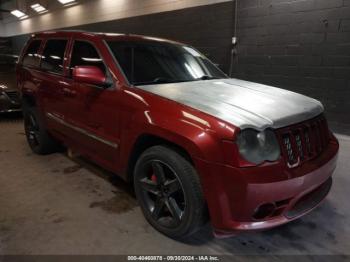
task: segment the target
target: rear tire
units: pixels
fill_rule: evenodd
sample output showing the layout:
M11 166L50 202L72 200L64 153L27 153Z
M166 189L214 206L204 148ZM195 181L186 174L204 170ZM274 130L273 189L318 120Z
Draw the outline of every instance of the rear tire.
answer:
M61 145L53 138L51 136L47 131L43 123L40 119L37 109L34 107L26 107L23 113L24 117L24 124L27 141L30 147L33 152L40 155L44 155L56 152L61 150Z
M199 178L192 164L176 151L164 146L155 146L146 150L139 158L135 166L134 179L135 192L139 203L146 219L156 230L172 238L178 239L187 237L197 232L207 220L206 206Z

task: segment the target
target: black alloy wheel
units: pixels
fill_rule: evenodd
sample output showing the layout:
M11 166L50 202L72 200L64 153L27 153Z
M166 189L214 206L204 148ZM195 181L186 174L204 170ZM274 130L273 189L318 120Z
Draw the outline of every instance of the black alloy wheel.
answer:
M40 139L39 141L40 134L40 130L39 126L35 117L32 113L29 113L25 115L25 120L24 118L25 123L25 127L27 139L29 144L31 148L37 148L39 145L40 147Z
M207 210L199 178L196 171L191 162L175 149L161 145L148 148L139 158L136 164L134 172L134 184L136 196L146 219L155 229L172 238L180 239L185 238L198 231L203 224L207 221Z
M44 155L60 151L63 149L62 145L49 134L43 122L40 118L37 109L34 107L24 107L24 127L27 140L28 143L33 152L37 154Z
M180 181L174 170L166 164L159 160L150 160L145 166L146 170L142 176L138 178L138 182L142 190L144 200L153 219L163 226L168 227L176 227L180 224L184 214L186 205L185 194Z

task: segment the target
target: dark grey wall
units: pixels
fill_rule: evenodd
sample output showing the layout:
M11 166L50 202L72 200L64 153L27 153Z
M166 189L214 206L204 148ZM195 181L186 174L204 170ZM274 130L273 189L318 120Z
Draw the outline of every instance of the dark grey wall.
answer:
M235 59L234 77L240 78L272 85L302 93L320 100L324 103L330 123L339 132L350 132L350 65L350 0L239 0L238 19L238 29L239 43L237 47L238 55ZM93 31L132 33L163 37L186 42L198 48L228 73L230 61L231 38L234 32L234 1L218 4L130 18L107 22L80 26L68 29L79 29ZM17 36L12 39L14 51L19 52L28 36Z
M30 35L18 35L20 36L11 37L11 44L14 54L15 54L19 55L26 42L29 38Z
M194 46L200 50L216 63L220 65L224 71L228 71L229 63L230 45L233 34L234 26L234 15L233 2L228 2L213 5L203 6L180 10L136 17L101 23L94 24L75 27L71 29L78 29L94 31L129 33L139 34L167 38L190 44Z
M12 52L11 39L2 37L0 37L0 54L11 54Z
M111 32L139 34L167 38L191 44L200 50L227 72L230 60L230 45L234 27L234 6L232 1L223 3L186 9L160 13L129 18L113 21L84 25L65 29L83 30L99 32ZM13 45L16 52L20 51L28 36L17 36L12 38Z
M236 77L273 85L302 93L321 100L325 105L330 121L348 126L344 128L350 129L350 0L240 0L238 11L238 31L239 37L238 56L235 62L235 73Z

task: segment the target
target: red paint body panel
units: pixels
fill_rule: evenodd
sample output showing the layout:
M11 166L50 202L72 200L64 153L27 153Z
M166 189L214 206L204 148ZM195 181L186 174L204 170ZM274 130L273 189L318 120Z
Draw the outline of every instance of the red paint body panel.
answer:
M234 141L240 129L215 117L139 89L130 85L114 59L104 41L109 39L120 40L142 40L157 41L153 39L136 36L81 33L77 32L59 32L37 34L31 39L44 39L40 52L42 53L46 39L56 38L69 40L65 56L64 75L57 75L43 72L35 68L23 67L20 62L17 69L18 83L23 95L34 97L49 131L68 146L88 157L99 164L127 179L127 170L131 154L137 139L144 135L156 136L182 147L190 156L201 179L206 200L209 207L211 222L218 235L230 233L240 230L250 230L267 228L288 222L308 212L311 208L293 218L286 218L285 213L303 196L318 187L330 177L335 167L338 143L333 135L327 148L318 157L305 162L301 166L292 169L287 166L284 157L273 163L266 162L258 166L246 166L240 157ZM114 84L108 89L99 88L76 81L69 74L69 65L74 40L87 41L95 46L103 59ZM258 221L253 219L253 214L259 205L271 202L284 202L284 208L278 215ZM66 125L49 118L48 113L55 118L64 121ZM104 81L98 73L95 77L96 82ZM98 140L79 131L83 130L89 134L99 138Z
M277 165L243 168L238 168L212 163L198 159L196 159L196 165L201 171L204 190L209 204L212 208L210 209L211 221L214 227L218 231L218 235L223 235L242 230L252 230L263 229L286 223L299 217L313 209L316 205L311 207L304 213L292 218L285 217L285 213L292 208L299 199L319 186L330 178L336 166L337 154L339 145L334 139L330 144L329 148L317 159L313 160L309 165L302 166L294 170L287 170L283 165L275 164ZM261 221L253 219L253 214L257 207L265 203L278 202L287 200L282 211L279 215ZM270 181L263 181L262 177L268 173L272 174ZM297 177L290 179L283 179L291 173L298 173Z

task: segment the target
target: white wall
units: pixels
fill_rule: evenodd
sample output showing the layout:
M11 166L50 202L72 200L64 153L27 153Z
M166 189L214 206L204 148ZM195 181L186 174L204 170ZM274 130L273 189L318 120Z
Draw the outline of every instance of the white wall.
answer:
M31 33L39 31L56 29L80 25L113 20L118 19L154 13L169 11L197 6L226 2L232 0L96 0L86 2L86 3L62 9L56 10L40 16L36 16L22 21L9 21L4 23L5 30L0 30L0 36L11 36Z

